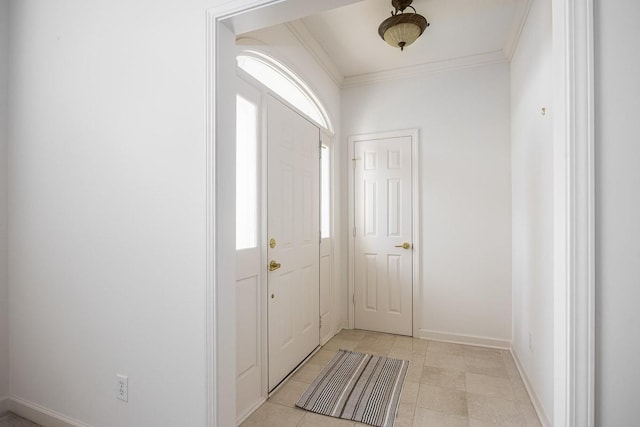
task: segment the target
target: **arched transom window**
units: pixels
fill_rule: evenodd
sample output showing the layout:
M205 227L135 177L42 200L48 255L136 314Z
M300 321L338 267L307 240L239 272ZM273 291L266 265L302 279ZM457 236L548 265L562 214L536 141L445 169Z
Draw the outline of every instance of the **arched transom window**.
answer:
M284 65L272 58L259 52L246 50L237 55L237 62L239 67L261 83L295 107L320 126L332 132L333 130L327 114L318 99L303 81Z

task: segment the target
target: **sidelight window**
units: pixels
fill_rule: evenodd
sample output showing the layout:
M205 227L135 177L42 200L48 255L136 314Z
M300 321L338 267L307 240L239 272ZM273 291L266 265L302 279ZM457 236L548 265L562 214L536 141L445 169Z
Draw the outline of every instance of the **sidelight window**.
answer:
M327 238L331 237L330 225L331 221L330 214L331 210L330 191L331 187L330 172L330 151L328 145L321 145L321 168L320 172L321 184L321 198L320 202L321 210L320 214L321 218L321 238Z
M240 95L237 95L236 108L236 135L237 139L236 150L236 250L252 248L257 247L257 223L258 219L257 190L257 156L258 134L258 106Z

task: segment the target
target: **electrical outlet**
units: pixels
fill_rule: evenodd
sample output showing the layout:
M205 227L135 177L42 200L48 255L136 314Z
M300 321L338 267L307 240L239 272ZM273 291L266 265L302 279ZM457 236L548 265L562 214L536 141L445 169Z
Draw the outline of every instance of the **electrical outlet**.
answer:
M534 351L533 336L532 332L529 332L529 349L532 353Z
M116 395L117 399L121 400L128 403L128 377L124 375L117 374L117 382Z

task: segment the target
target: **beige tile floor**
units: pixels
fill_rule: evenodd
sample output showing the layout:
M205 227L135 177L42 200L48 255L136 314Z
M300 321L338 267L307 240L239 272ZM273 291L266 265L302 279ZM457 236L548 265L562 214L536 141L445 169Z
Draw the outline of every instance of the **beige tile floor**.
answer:
M40 427L39 425L27 420L12 413L5 413L0 416L0 427Z
M395 427L480 427L497 426L520 427L541 427L535 412L509 351L416 339L400 336L356 330L343 330L324 346L264 404L243 423L242 427L333 426L356 427L364 424L318 415L296 408L295 403L322 368L334 355L338 348L409 360L410 364L402 393Z

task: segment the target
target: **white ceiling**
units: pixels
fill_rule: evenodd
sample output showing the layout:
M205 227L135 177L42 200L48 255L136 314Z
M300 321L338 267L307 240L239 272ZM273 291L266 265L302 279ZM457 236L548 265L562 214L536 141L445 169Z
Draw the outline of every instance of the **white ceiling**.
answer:
M378 24L391 15L391 0L366 0L357 3L304 18L294 24L299 33L313 38L307 45L321 48L320 56L329 58L343 78L367 75L401 69L460 61L468 63L510 58L515 43L531 0L414 0L413 5L431 24L420 38L402 52L386 44L377 33Z

